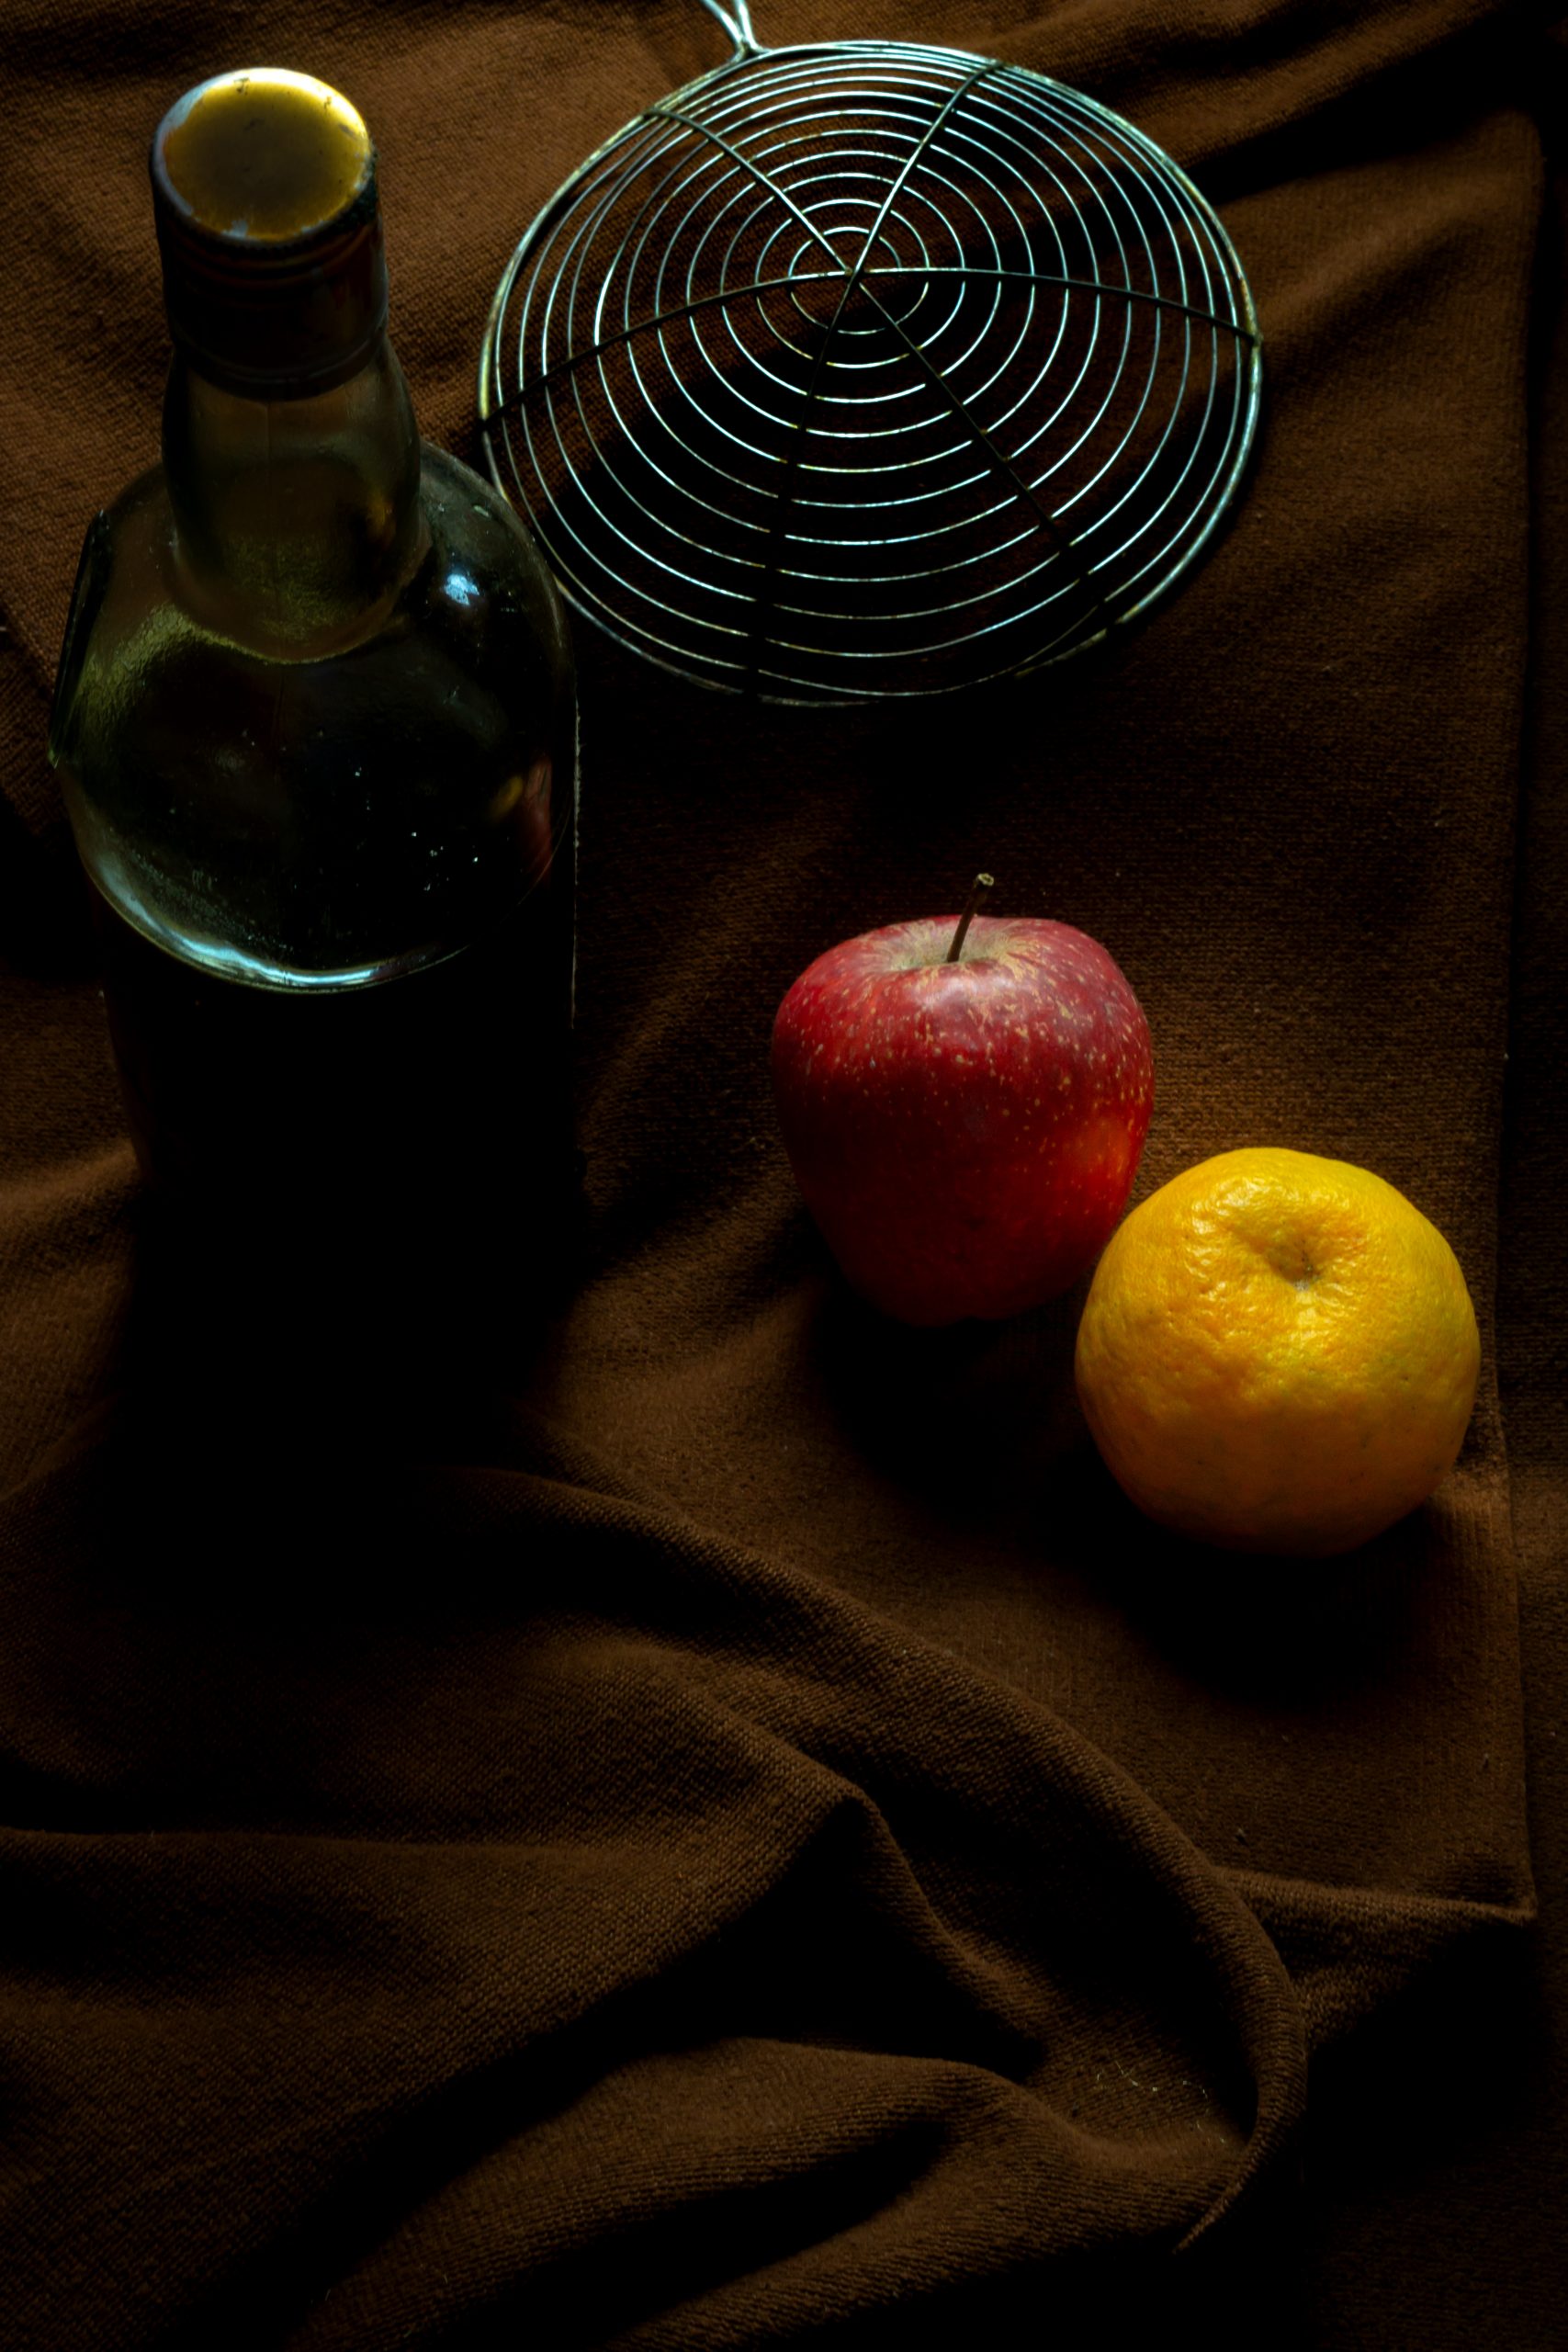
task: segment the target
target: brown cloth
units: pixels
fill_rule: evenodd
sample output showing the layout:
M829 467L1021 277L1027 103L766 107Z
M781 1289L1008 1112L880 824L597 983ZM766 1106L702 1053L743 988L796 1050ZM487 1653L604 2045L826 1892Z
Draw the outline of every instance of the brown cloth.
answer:
M591 147L724 53L697 0L349 1L5 1L0 7L0 2345L5 2352L465 2347L1118 2344L1185 2317L1214 2342L1441 2352L1561 2342L1564 2261L1563 1352L1554 919L1563 887L1568 514L1559 218L1545 200L1564 73L1544 17L1478 0L888 0L857 18L818 0L758 0L761 38L929 40L1040 67L1131 115L1217 202L1253 280L1268 350L1262 448L1233 528L1150 626L1100 656L982 699L843 715L750 708L688 688L580 628L583 752L578 1075L590 1214L574 1294L496 1391L463 1381L385 1429L355 1401L265 1408L218 1274L180 1385L147 1371L137 1189L43 737L48 690L85 520L155 455L165 345L143 157L152 126L181 89L231 65L288 63L347 91L378 142L396 341L426 435L477 462L473 378L490 291L531 213ZM1221 1148L1277 1142L1359 1160L1402 1187L1452 1239L1482 1317L1483 1389L1461 1464L1430 1507L1332 1567L1221 1561L1141 1521L1099 1467L1070 1387L1077 1294L1016 1324L911 1334L848 1297L795 1196L771 1114L765 1047L776 1001L813 954L874 923L951 910L984 865L1001 910L1064 918L1106 943L1139 992L1156 1040L1156 1105L1138 1191Z

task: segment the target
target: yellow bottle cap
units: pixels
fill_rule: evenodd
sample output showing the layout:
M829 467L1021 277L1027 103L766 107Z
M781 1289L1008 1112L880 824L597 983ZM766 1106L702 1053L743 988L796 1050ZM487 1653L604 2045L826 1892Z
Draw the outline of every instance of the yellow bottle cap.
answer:
M364 119L346 98L318 79L277 67L231 73L202 84L186 94L165 116L153 141L154 182L194 228L226 238L273 243L319 233L338 220L375 182L375 155Z
M375 152L362 117L347 99L319 79L268 66L231 72L197 85L168 109L152 139L150 165L170 326L176 345L194 367L225 389L284 399L328 389L363 367L386 322L386 277L377 193Z

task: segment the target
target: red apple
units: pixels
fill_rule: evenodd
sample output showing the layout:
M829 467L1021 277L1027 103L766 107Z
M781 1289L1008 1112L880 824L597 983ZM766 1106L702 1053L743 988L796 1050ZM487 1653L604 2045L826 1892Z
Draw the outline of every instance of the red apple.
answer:
M965 914L890 925L846 942L820 956L794 983L777 1012L771 1047L773 1081L784 1144L803 1194L849 1282L878 1308L912 1325L1010 1317L1061 1294L1093 1262L1122 1214L1152 1113L1153 1070L1149 1029L1131 988L1107 950L1081 932L1053 920L971 917L989 878L981 876Z

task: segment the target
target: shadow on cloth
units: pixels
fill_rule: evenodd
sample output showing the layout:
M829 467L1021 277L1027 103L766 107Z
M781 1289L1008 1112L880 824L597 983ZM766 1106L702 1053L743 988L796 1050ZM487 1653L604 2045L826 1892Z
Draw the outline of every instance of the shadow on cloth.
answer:
M1088 1279L1046 1306L1002 1324L969 1322L932 1330L910 1329L875 1312L837 1281L825 1291L805 1363L835 1422L879 1475L933 1508L1017 1542L1046 1571L1120 1612L1147 1643L1198 1685L1252 1702L1291 1707L1376 1684L1408 1645L1433 1533L1421 1511L1341 1558L1300 1560L1221 1550L1157 1527L1134 1508L1099 1458L1075 1396L1072 1358Z

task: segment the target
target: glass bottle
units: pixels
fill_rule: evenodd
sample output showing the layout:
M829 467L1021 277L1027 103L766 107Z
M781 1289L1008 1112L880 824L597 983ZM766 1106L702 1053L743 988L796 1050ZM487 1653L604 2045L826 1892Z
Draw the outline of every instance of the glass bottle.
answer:
M49 740L94 905L110 1027L134 1142L158 1215L200 1288L214 1267L303 1351L334 1316L381 1344L463 1302L527 1305L558 1272L576 1184L570 1124L576 767L574 684L563 606L534 544L494 488L420 435L387 331L387 283L372 142L355 108L320 81L271 68L223 75L192 89L167 113L152 141L151 175L174 353L163 415L163 456L89 526L58 673Z

